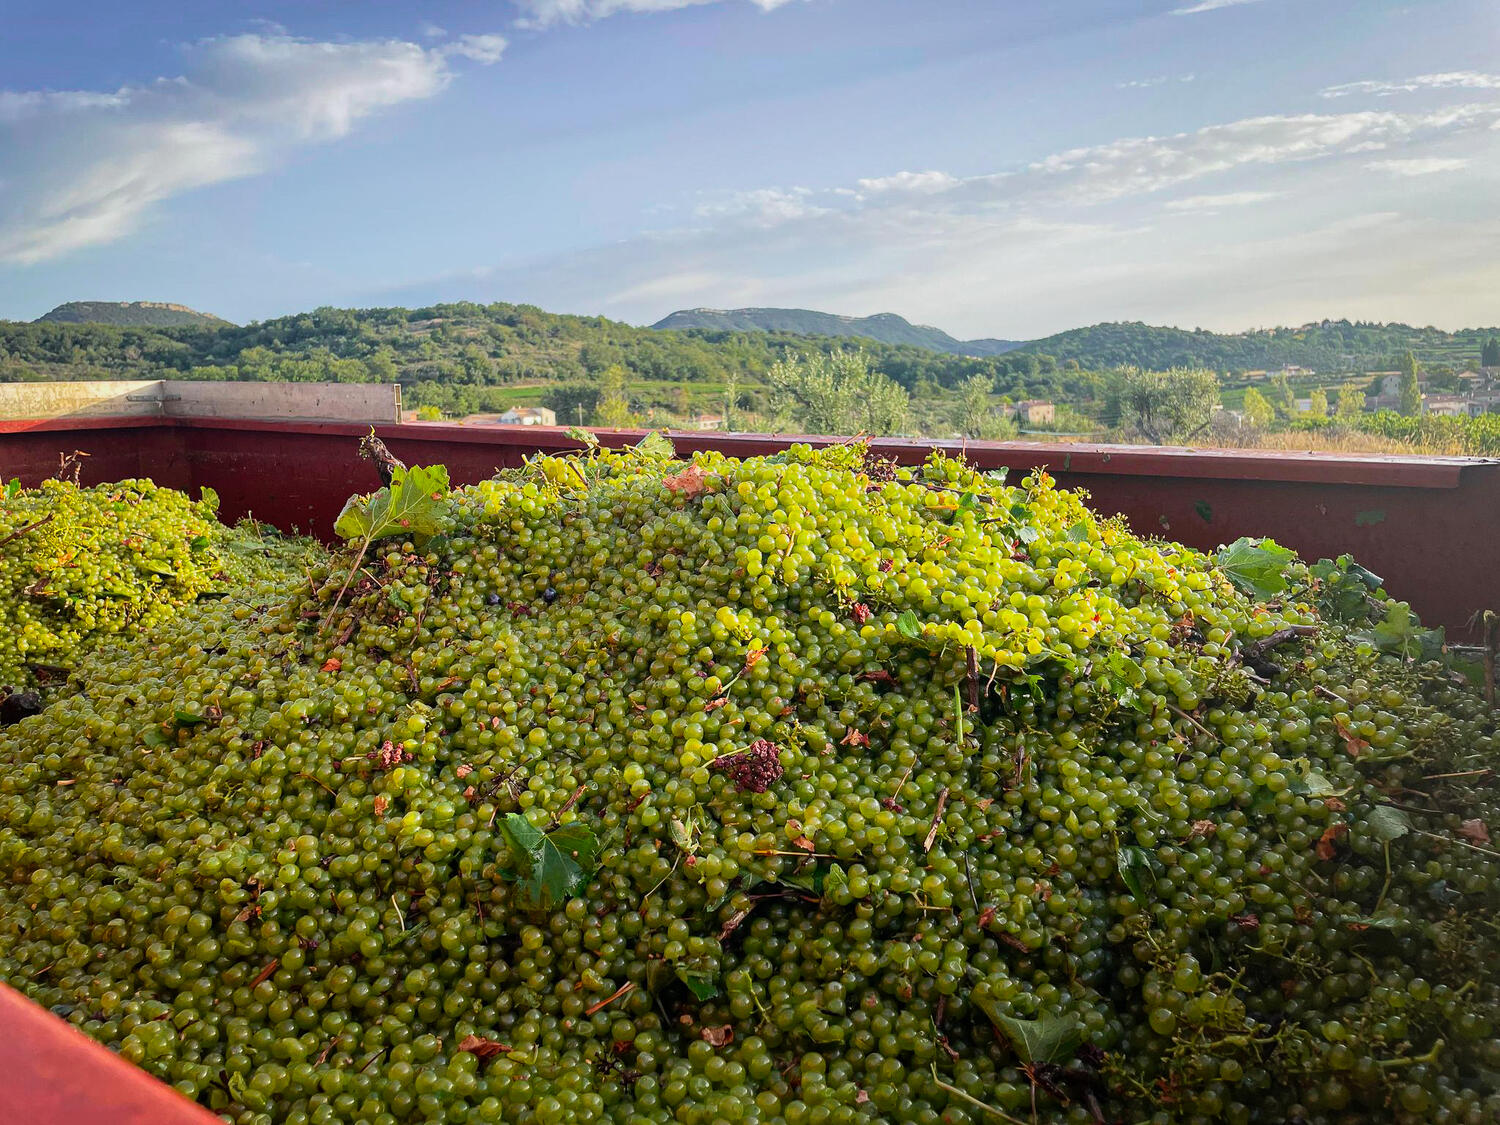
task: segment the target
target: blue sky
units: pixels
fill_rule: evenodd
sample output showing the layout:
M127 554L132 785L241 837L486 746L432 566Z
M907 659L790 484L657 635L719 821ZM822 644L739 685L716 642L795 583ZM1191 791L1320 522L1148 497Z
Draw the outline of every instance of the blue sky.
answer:
M795 305L857 315L892 311L964 336L1032 337L1099 320L1132 319L1227 330L1345 316L1446 326L1500 323L1500 6L1486 0L477 0L465 2L70 3L65 0L7 0L0 54L0 316L27 320L66 299L173 299L243 322L326 305L420 304L443 299L508 300L647 323L681 306Z

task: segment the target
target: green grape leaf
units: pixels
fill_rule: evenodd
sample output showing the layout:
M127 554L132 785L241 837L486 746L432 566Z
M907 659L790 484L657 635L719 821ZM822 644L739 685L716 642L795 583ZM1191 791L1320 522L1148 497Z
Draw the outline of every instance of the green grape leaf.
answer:
M1120 847L1117 852L1117 867L1121 878L1138 904L1146 905L1146 885L1147 879L1154 891L1156 883L1156 872L1158 861L1150 851L1140 846L1131 845Z
M335 532L346 540L373 540L397 534L433 535L437 530L440 498L450 490L448 471L444 465L393 469L391 485L366 497L354 496L347 501L334 526Z
M146 747L157 748L168 744L168 737L160 727L152 726L142 733L141 741Z
M1030 524L1022 524L1017 526L1015 530L1017 539L1023 544L1028 546L1042 538L1042 532L1036 527Z
M1066 535L1067 540L1075 543L1086 542L1090 541L1090 528L1087 521L1080 520L1071 525L1068 529Z
M825 905L834 905L837 892L848 885L848 878L842 866L837 863L831 864L823 878L822 895Z
M669 438L661 431L652 431L634 446L635 451L647 457L669 460L675 458L675 447Z
M198 725L206 721L207 717L200 713L196 713L181 709L174 711L174 722L181 727L190 727Z
M599 446L599 439L593 432L577 427L569 427L565 432L566 436L571 439L580 442L590 449Z
M1441 654L1444 641L1444 629L1424 629L1415 615L1411 613L1408 603L1393 600L1388 606L1386 618L1368 631L1357 636L1368 641L1380 651L1407 659L1433 659Z
M1293 793L1317 798L1337 794L1337 790L1327 776L1320 771L1312 768L1308 768L1300 777L1293 777L1288 786Z
M575 895L586 883L594 868L599 846L594 833L585 826L578 824L566 825L543 835L524 814L511 813L499 825L517 866L512 873L518 885L533 904L543 909L551 909L562 901Z
M706 1001L718 995L720 991L716 977L712 974L693 970L680 965L676 970L676 976L693 994L700 1001Z
M1406 835L1411 831L1411 819L1404 811L1389 806L1380 805L1373 808L1364 822L1374 837L1382 843L1389 843Z
M211 540L209 536L203 535L199 535L190 540L189 544L190 550L197 551L206 548L211 544Z
M4 495L7 499L12 498L20 494L24 490L18 478L13 478L4 485Z
M993 999L976 995L971 998L1009 1042L1022 1062L1032 1065L1065 1063L1072 1058L1084 1041L1084 1032L1076 1020L1069 1016L1044 1016L1034 1019L1019 1019L1002 1013Z
M1274 540L1243 537L1220 549L1215 559L1218 566L1237 588L1258 600L1265 600L1288 588L1284 570L1296 559L1295 552L1278 544Z
M923 634L923 627L913 610L907 610L897 617L895 625L898 632L910 639L919 639Z
M1142 709L1138 691L1146 682L1146 676L1144 670L1138 662L1122 651L1113 651L1106 660L1112 686L1120 703L1125 706Z
M201 489L201 502L210 512L218 512L220 505L220 499L218 493L213 489L204 485Z

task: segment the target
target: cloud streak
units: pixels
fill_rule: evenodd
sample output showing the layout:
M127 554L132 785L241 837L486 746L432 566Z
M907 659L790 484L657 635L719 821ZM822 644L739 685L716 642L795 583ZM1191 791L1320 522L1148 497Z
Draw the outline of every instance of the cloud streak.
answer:
M277 33L219 37L189 46L187 72L114 91L0 91L0 150L6 153L6 175L0 197L0 263L33 264L115 240L134 230L153 207L184 192L264 172L297 147L343 138L363 120L397 105L434 96L452 81L451 59L464 58L483 64L496 62L505 46L500 36L466 36L432 49L401 41L316 42Z
M1171 15L1186 15L1199 14L1231 7L1260 2L1260 0L1200 0L1196 3L1173 9Z
M721 2L721 0L514 0L515 4L524 14L518 25L539 30L560 23L573 24L586 24L621 13L649 13L669 11ZM791 2L791 0L748 0L763 11L769 11Z
M1388 96L1432 90L1500 90L1500 75L1471 71L1459 71L1423 75L1399 81L1367 80L1330 86L1320 91L1322 97L1331 99L1359 95Z
M1470 160L1462 158L1447 158L1427 157L1423 158L1391 159L1369 162L1365 166L1368 170L1386 172L1397 176L1410 178L1463 170L1469 166Z

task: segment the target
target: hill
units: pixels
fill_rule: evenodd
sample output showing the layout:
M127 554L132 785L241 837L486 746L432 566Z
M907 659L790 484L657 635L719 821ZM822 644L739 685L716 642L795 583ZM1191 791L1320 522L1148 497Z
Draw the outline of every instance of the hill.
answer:
M458 415L540 402L555 385L592 381L613 365L625 367L632 399L644 409L718 412L731 385L754 411L770 365L787 353L837 348L848 340L768 331L660 331L596 317L554 314L526 305L459 302L418 308L320 309L247 325L128 326L48 320L30 323L0 321L0 381L129 378L241 379L291 381L400 382L408 406L431 405ZM920 396L955 387L974 374L992 377L997 395L1060 398L1081 378L1074 372L1065 381L1045 357L1026 356L1015 371L1003 365L1008 357L973 357L869 340L863 342L874 366Z
M917 347L944 353L979 357L999 355L1022 346L1023 342L997 339L959 340L935 327L912 324L897 314L883 313L865 317L851 317L801 309L771 308L747 308L728 310L698 308L676 311L650 327L657 330L758 331L817 336L866 338L889 344Z
M147 301L119 302L93 301L72 301L60 305L38 318L34 323L106 324L115 326L154 327L214 326L229 325L228 321L178 304Z
M1154 370L1177 366L1200 366L1222 371L1275 369L1291 363L1325 373L1388 369L1400 354L1411 349L1424 364L1477 365L1484 341L1500 336L1500 328L1468 329L1452 332L1406 325L1327 320L1296 327L1280 327L1232 334L1145 325L1139 322L1100 323L1028 342L1017 351L1050 356L1062 363L1072 360L1084 368L1099 369L1126 363Z

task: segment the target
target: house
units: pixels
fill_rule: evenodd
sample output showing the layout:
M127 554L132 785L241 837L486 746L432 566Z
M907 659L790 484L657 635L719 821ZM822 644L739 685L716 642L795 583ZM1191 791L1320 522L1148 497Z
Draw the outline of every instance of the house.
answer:
M724 418L718 415L700 414L690 420L693 429L701 431L716 431L724 428Z
M1027 400L1004 407L1007 413L1022 425L1049 425L1055 422L1056 408L1053 403L1042 400Z
M1422 397L1423 412L1436 416L1448 416L1465 417L1470 416L1472 400L1466 396L1453 394L1429 394Z
M496 424L505 425L520 425L525 426L536 425L555 426L557 422L555 412L549 408L516 406L499 415L496 420Z

